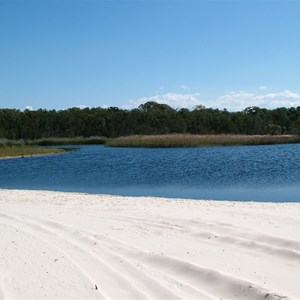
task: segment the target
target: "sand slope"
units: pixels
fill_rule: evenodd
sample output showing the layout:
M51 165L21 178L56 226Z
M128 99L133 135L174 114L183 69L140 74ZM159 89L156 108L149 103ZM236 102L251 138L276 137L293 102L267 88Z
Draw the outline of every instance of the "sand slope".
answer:
M26 191L0 190L0 299L54 298L145 299L300 299L300 204L251 203L162 199L156 198L137 198L40 191Z

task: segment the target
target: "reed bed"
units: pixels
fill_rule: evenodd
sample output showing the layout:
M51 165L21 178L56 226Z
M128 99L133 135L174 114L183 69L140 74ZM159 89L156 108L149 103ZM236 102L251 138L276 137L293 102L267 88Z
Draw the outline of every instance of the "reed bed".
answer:
M22 140L11 140L3 138L0 138L0 147L9 146L24 146L25 144L24 140L20 139Z
M43 138L34 140L30 140L26 141L26 144L40 146L47 146L68 145L78 145L91 144L89 145L96 144L104 144L107 138L105 137L91 137L87 138L81 137L68 138L64 138L56 137L58 138L53 137L50 138Z
M103 144L110 147L134 147L157 148L190 147L221 146L246 145L266 145L277 144L300 143L300 135L203 135L181 134L170 134L168 135L134 135L115 138L97 137L85 138L81 137L71 138L44 138L36 140L12 140L0 139L0 149L7 148L7 151L17 152L22 150L27 151L30 149L44 149L42 148L34 148L28 146L59 146L66 145ZM59 149L60 152L68 149ZM44 148L49 153L50 149Z
M0 146L0 158L11 157L22 157L27 156L40 155L53 154L62 153L66 150L63 149L45 148L26 146Z
M106 142L106 145L112 147L140 147L151 148L186 147L222 146L243 145L266 145L277 144L300 143L300 136L290 135L282 135L278 136L270 135L202 135L180 134L172 134L168 135L138 135L121 137L110 139Z

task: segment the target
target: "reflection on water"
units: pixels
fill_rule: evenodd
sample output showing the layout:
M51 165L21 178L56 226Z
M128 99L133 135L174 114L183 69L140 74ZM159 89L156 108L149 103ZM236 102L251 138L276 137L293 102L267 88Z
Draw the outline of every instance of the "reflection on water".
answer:
M140 196L140 195L204 199L269 201L300 201L300 145L273 145L271 146L215 147L199 148L148 149L142 148L110 148L102 146L80 146L78 151L69 152L59 155L20 159L0 160L0 188L41 189L72 191Z

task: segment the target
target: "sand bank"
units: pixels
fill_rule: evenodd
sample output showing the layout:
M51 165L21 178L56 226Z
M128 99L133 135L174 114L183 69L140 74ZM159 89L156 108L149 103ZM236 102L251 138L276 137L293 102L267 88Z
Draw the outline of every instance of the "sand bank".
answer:
M300 203L253 203L182 200L176 200L142 197L138 198L39 191L0 190L0 299L51 298L144 299L300 299Z

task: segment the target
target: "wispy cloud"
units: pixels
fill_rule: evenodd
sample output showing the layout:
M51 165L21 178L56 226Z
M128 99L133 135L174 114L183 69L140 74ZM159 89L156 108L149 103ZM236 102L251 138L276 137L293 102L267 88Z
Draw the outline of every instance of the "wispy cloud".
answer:
M190 90L190 87L184 84L183 83L180 87L181 89L186 91Z
M300 106L300 94L289 90L285 90L281 92L259 93L255 93L244 91L234 91L226 93L213 99L201 99L200 94L198 93L189 94L169 93L147 97L142 97L136 100L130 100L124 108L130 109L138 107L140 105L149 101L154 101L162 104L166 104L174 108L187 108L192 109L199 105L203 105L209 107L223 109L225 108L231 111L240 111L250 106L258 106L258 107L271 109L279 107L295 107Z
M193 94L186 94L170 93L166 93L166 94L147 97L143 97L136 100L129 100L129 104L124 107L128 109L139 107L138 106L149 101L153 101L162 104L166 104L174 108L193 108L196 106L201 104L200 100L198 98L200 94L197 93Z
M266 86L261 86L260 85L259 90L267 90L269 88Z
M281 92L276 92L263 94L259 94L251 93L243 91L234 91L221 96L217 98L215 104L213 105L214 107L227 108L231 110L241 110L249 106L256 106L270 109L280 107L287 107L300 106L300 94L287 90Z
M165 88L164 86L160 86L157 90L157 92L162 92L166 89Z

